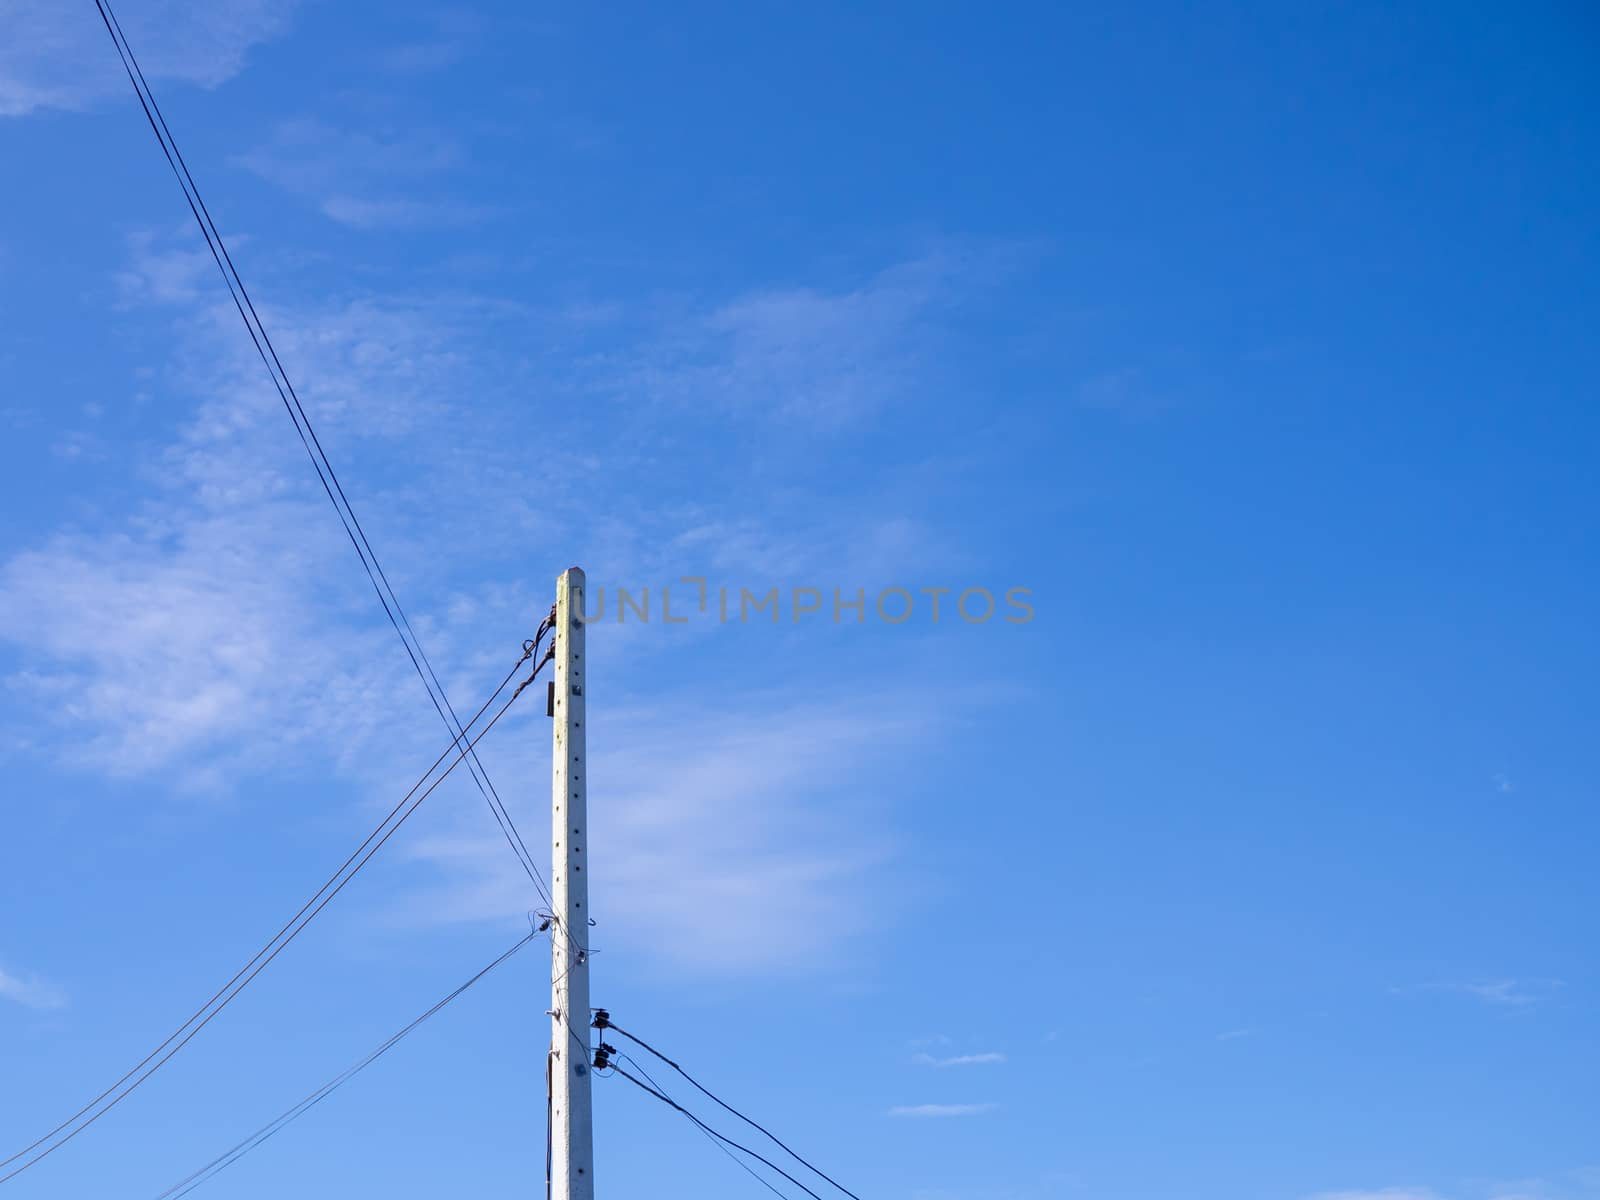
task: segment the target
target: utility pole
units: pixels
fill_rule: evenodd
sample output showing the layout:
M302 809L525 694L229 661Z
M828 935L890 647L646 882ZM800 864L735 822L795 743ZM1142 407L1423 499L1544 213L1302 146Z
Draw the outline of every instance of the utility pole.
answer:
M552 1042L550 1050L551 1200L590 1200L594 1197L591 1084L589 1043L590 999L587 941L589 925L587 874L585 659L585 575L579 567L570 567L557 581L552 712L554 729L552 833L553 918L552 927Z

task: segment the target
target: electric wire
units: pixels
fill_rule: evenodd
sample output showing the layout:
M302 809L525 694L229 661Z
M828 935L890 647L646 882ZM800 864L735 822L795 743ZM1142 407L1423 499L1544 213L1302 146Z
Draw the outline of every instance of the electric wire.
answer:
M601 1028L611 1030L632 1041L668 1065L698 1090L725 1110L760 1132L795 1160L853 1200L861 1200L861 1198L794 1151L763 1126L725 1102L698 1082L677 1063L643 1040L611 1022L608 1016Z
M768 1190L785 1200L790 1200L785 1194L708 1131L702 1130L710 1143ZM631 1055L623 1054L620 1059L629 1063L662 1095L668 1095L653 1077Z
M158 1195L155 1200L173 1200L188 1194L212 1179L311 1109L387 1052L407 1036L538 936L535 930L520 939L498 957L358 1061L223 1153Z
M464 735L457 716L405 614L314 430L215 224L122 29L107 0L95 0L151 126L230 291L231 296L323 486L384 609L441 719L458 738ZM476 754L467 767L538 893L547 900L542 879L514 823Z
M547 1106L547 1133L545 1148L546 1194L547 1200L552 1200L553 1174L553 1082L552 1068L555 1052L553 1048L547 1051L546 1062Z
M815 1200L823 1199L810 1188L758 1152L730 1138L709 1126L694 1114L661 1092L645 1083L618 1066L614 1072L629 1081L683 1115L701 1129L722 1142L758 1160L800 1188Z
M280 930L236 974L172 1034L116 1082L67 1119L23 1149L0 1162L1 1168L43 1146L41 1150L0 1178L3 1185L60 1148L109 1112L177 1053L212 1020L325 908L466 756L469 750L491 731L515 700L506 702L443 771L418 794L418 790L459 743L454 741L342 865ZM527 650L465 728L471 729L497 699L531 651ZM553 646L528 677L530 681L553 655Z
M62 1123L20 1151L0 1161L0 1168L9 1165L69 1126L130 1078L177 1038L235 984L307 911L351 865L361 853L394 817L414 792L448 754L447 749L429 768L424 775L356 849L346 859L290 920L283 925L231 979L220 988L176 1030L121 1078ZM528 655L527 650L510 670L477 716L483 712L504 689Z
M466 733L389 581L323 447L234 263L133 51L108 0L94 0L143 109L241 317L302 444L384 610L441 720L459 743ZM467 769L503 831L508 843L542 899L550 901L539 870L481 761L473 752Z

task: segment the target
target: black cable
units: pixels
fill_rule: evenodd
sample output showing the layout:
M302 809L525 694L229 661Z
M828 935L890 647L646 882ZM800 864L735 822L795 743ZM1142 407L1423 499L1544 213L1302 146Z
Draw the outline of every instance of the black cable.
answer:
M414 668L424 683L434 707L448 728L459 737L464 736L459 720L420 643L394 591L387 578L364 530L356 515L307 414L249 295L247 289L232 260L219 229L214 221L171 131L138 62L129 42L107 0L95 0L109 31L115 30L112 35L120 54L126 49L124 61L125 71L131 63L130 82L136 75L135 90L139 94L142 106L147 96L149 102L146 108L147 120L153 110L155 120L151 122L154 131L158 121L160 127L157 136L165 151L170 143L171 153L166 156L176 175L181 170L179 182L187 201L192 190L193 199L189 203L206 239L219 268L233 293L233 282L238 284L238 294L235 298L236 308L242 296L244 307L249 309L250 316L245 321L254 341L257 329L261 336L257 346L259 354L264 343L267 353L271 355L271 364L267 364L265 354L262 359L273 379L276 388L287 409L291 399L294 406L289 415L329 497L347 532L378 597L410 658ZM487 802L493 793L491 808L496 810L497 819L502 819L502 829L509 825L508 839L514 834L515 842L512 846L514 854L520 849L519 858L524 860L524 866L537 886L542 889L536 868L509 815L476 755L472 755L467 767ZM440 699L449 711L448 718L440 705ZM479 780L478 771L483 771L483 780ZM326 467L327 479L323 478L322 472ZM383 588L378 587L378 579L382 580ZM488 784L489 792L484 792L484 785ZM415 644L416 653L412 654L412 644ZM282 380L282 387L278 386L279 375ZM356 537L360 538L360 544L356 545ZM346 513L349 518L348 523L344 520ZM434 694L434 689L438 690L438 698ZM331 479L332 490L327 486ZM372 578L375 569L378 577ZM424 678L423 671L425 666L427 674ZM221 259L216 258L220 249ZM288 397L283 396L287 387ZM176 155L176 166L172 163ZM400 631L403 623L405 632ZM311 444L307 444L307 434ZM339 499L334 499L334 491ZM391 601L394 608L390 612ZM396 623L396 613L400 619ZM350 533L353 524L354 534ZM419 666L418 655L422 661ZM430 678L433 686L429 687ZM411 638L408 644L407 635ZM195 211L196 203L199 211ZM242 308L240 315L244 317Z
M757 1152L737 1142L707 1125L691 1112L661 1092L644 1083L618 1066L614 1072L682 1114L703 1130L719 1140L760 1161L817 1200L823 1200L820 1196L800 1181Z
M63 1132L67 1132L0 1179L2 1185L60 1148L111 1110L165 1064L222 1011L319 914L469 753L465 749L418 795L417 791L450 752L446 750L368 837L286 925L256 953L254 957L180 1027L131 1070L61 1124L1 1163L1 1167L17 1160ZM467 725L470 729L501 693L526 657L526 653ZM508 700L469 744L468 750L489 733L514 702ZM534 676L550 658L548 654L534 669Z
M134 1075L176 1039L236 983L307 911L347 869L380 832L395 816L417 788L448 754L447 749L429 768L422 778L348 857L289 921L284 924L231 979L220 988L177 1029L121 1078L62 1123L27 1146L0 1162L0 1168L9 1165L69 1126ZM527 656L525 652L474 718L474 722L503 690Z
M607 1017L602 1029L610 1029L636 1043L675 1070L703 1094L723 1108L763 1134L793 1158L853 1200L862 1200L855 1193L849 1190L791 1149L768 1130L712 1093L686 1072L681 1066L641 1039L616 1025Z
M101 7L101 15L112 35L124 65L152 127L184 194L186 199L228 287L236 308L239 312L279 395L325 491L334 507L373 587L413 666L428 692L431 702L448 729L459 738L463 735L459 720L443 689L392 588L340 484L292 385L278 358L276 351L233 264L224 242L208 210L154 97L115 16L108 4ZM477 756L473 754L473 761L468 764L469 772L494 815L513 852L517 857L542 899L548 901L540 875L514 823ZM406 633L401 633L401 622L405 628ZM272 362L268 362L267 353L271 354ZM327 478L322 474L325 466L327 471ZM250 316L245 315L245 308L249 309ZM417 652L411 651L413 641ZM384 592L385 587L389 591L386 599ZM378 578L372 576L375 567ZM379 588L379 578L383 583L383 588ZM338 492L339 499L335 499L334 491ZM328 487L330 478L334 488ZM419 653L423 662L417 662ZM235 280L239 289L235 293ZM401 620L396 622L396 612ZM427 676L422 675L426 666ZM282 384L278 381L282 372ZM367 563L370 554L371 566ZM429 677L434 682L429 686ZM193 187L193 198L189 193ZM350 517L346 521L346 510ZM342 499L344 508L339 507ZM389 609L392 601L394 610ZM444 707L439 704L442 698ZM439 694L435 696L435 687Z
M573 1026L570 1013L562 1014L560 1020L571 1041L578 1051L577 1061L589 1063L592 1049L587 1039L588 1026L585 1027L585 1035L580 1037ZM553 988L568 976L579 962L587 961L588 952L586 951L579 959L569 962L561 974L551 979ZM549 1052L553 1055L558 1052L553 1044ZM552 949L555 945L555 938L552 934Z
M220 988L177 1029L121 1078L62 1123L27 1146L0 1162L0 1168L9 1165L69 1126L130 1078L177 1038L236 983L307 911L346 870L379 833L395 816L421 783L421 779L347 858L290 920L283 925L231 979ZM526 651L474 718L474 722L502 691L528 656ZM447 749L429 768L422 778L426 779L448 754Z
M784 1200L790 1200L785 1194L719 1140L707 1131L703 1130L711 1144L770 1191ZM619 1058L633 1065L652 1087L664 1096L666 1092L632 1056L624 1054Z
M155 1200L175 1200L204 1184L308 1111L383 1055L396 1044L520 950L538 934L531 931L482 969L364 1057L213 1160L158 1195Z
M507 808L501 802L485 770L483 778L493 796L489 807L519 864L527 874L541 900L553 908L553 902L547 893L541 876ZM536 651L546 632L551 631L553 626L554 605L550 616L542 620L533 640L533 647ZM530 681L531 677L513 694L513 700ZM450 708L451 716L455 717L454 708ZM485 793L484 799L489 802L490 796ZM481 784L479 794L484 794ZM475 753L472 761L478 761ZM469 762L469 773L473 765Z
M146 116L230 292L231 297L282 402L382 606L440 718L459 743L466 733L401 605L346 494L251 299L133 51L108 0L94 0ZM476 753L472 753L467 770L495 816L511 848L542 899L550 902L540 873L510 815Z

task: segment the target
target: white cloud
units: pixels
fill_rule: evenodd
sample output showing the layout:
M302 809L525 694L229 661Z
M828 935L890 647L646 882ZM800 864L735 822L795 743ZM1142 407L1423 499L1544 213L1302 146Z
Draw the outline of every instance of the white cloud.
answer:
M1529 1008L1546 1000L1556 991L1565 986L1564 981L1550 978L1518 978L1502 977L1471 980L1442 981L1390 989L1396 994L1402 995L1433 992L1454 993L1471 997L1494 1007L1517 1009Z
M25 726L35 746L82 770L175 773L192 787L218 787L242 768L314 770L324 763L389 798L443 741L420 695L232 310L200 281L208 266L188 244L136 239L121 288L130 312L170 314L180 347L161 377L194 408L148 464L145 494L0 562L0 637L17 661L6 682L40 717ZM822 571L830 560L885 570L926 548L905 520L844 507L777 530L734 500L597 521L584 482L548 479L533 448L554 434L493 426L494 387L524 389L473 326L496 306L482 298L367 297L298 308L273 304L262 313L423 637L457 701L476 701L528 633L537 604L523 583L497 582L482 560L495 538L514 548L520 570L555 516L582 515L591 541L633 579L657 564L672 581L690 553L732 571ZM656 697L648 706L611 707L592 731L596 785L607 797L593 814L606 882L595 946L626 946L668 967L732 973L813 969L839 941L894 916L868 878L899 849L872 785L884 758L940 729L924 689L835 691L832 703L732 690L710 700ZM432 881L396 914L402 920L507 920L526 910L528 889L467 787L452 786L465 804L437 803L402 843ZM485 747L498 777L543 777L539 738L497 738ZM362 474L351 463L404 462L396 478ZM453 590L440 583L454 565L469 568L475 584ZM376 750L397 745L420 748L418 762ZM470 421L456 404L472 396Z
M188 237L189 227L181 226L182 244L175 244L148 231L136 233L128 239L129 264L114 275L124 308L148 302L163 304L191 304L221 286L219 273L209 252L197 237Z
M109 35L92 4L63 3L59 0L7 0L0 19L5 31L0 41L0 116L20 116L44 109L80 110L112 94L131 91ZM296 0L147 0L118 15L129 42L153 85L171 79L212 89L242 71L249 48L284 31L292 14Z
M927 382L929 362L937 355L949 312L984 280L993 265L983 257L945 250L897 264L848 287L791 287L756 290L706 310L679 314L635 360L618 381L628 392L677 407L720 413L756 413L823 430L835 430L862 422L893 402L909 398Z
M377 52L377 60L385 68L398 74L411 76L443 70L457 64L467 57L472 46L492 30L486 17L468 9L448 8L421 13L427 27L419 40L400 43ZM502 17L493 28L504 30Z
M592 817L598 835L609 839L604 869L618 887L615 915L642 940L673 960L712 971L760 965L771 968L815 966L829 946L883 919L864 896L864 871L888 857L893 849L877 831L884 817L856 786L872 760L934 731L923 705L906 696L871 695L832 705L800 704L785 696L738 696L736 712L683 705L676 720L662 721L659 712L637 710L596 728L595 746L604 757L597 773L614 803Z
M97 537L67 535L14 557L0 569L0 636L23 647L23 667L8 682L54 721L72 742L67 758L117 774L148 772L183 756L223 754L247 731L281 749L332 719L320 697L343 694L355 682L316 634L314 569L284 533L298 506L281 502L229 517L185 512L176 527Z
M1318 1193L1305 1200L1591 1200L1600 1195L1600 1171L1592 1167L1553 1173L1537 1179L1463 1182L1442 1193L1429 1187L1395 1186L1371 1189L1351 1189Z
M402 197L370 198L341 192L328 195L320 201L319 207L324 215L341 224L364 230L397 229L413 229L436 225L456 225L469 223L486 215L488 209L442 201L431 202Z
M1523 1007L1536 1003L1551 987L1560 986L1559 981L1532 981L1512 979L1494 979L1485 981L1469 982L1455 985L1456 989L1492 1005L1508 1007Z
M1078 402L1088 408L1112 410L1123 409L1138 403L1144 373L1136 368L1120 368L1099 373L1085 380L1078 388Z
M916 1064L941 1068L1002 1063L1006 1061L1006 1055L998 1052L983 1052L979 1053L939 1057L924 1053L914 1056L913 1060Z
M54 985L35 975L12 973L0 967L0 998L37 1010L49 1010L62 1007L66 1002L65 995Z
M617 710L591 717L591 785L605 801L591 806L596 875L606 886L595 898L595 947L627 947L629 954L704 973L783 972L819 967L831 947L892 915L868 901L867 871L892 857L895 845L884 832L886 814L862 799L861 774L912 738L931 736L935 727L920 701L901 695L865 696L834 706L797 705L787 697L743 694L731 697L731 708L666 697L647 709ZM449 867L447 883L407 908L431 921L478 920L522 911L527 887L495 838L446 836L416 843L415 856ZM543 765L530 757L528 772ZM851 830L842 845L838 829Z
M12 643L19 661L6 683L45 718L33 733L56 738L58 753L75 765L122 774L181 766L186 783L203 786L230 766L267 760L294 746L336 756L366 729L411 706L391 698L398 666L374 616L347 543L293 436L286 436L285 415L230 307L206 298L198 283L209 264L153 238L139 238L121 282L125 299L178 305L178 388L196 399L192 414L145 470L149 481L139 501L16 554L0 565L0 641ZM302 393L325 438L347 449L354 440L397 438L434 418L428 393L453 366L447 333L405 308L353 303L298 319L274 310L265 314L286 358L316 381Z
M425 181L442 175L461 164L466 156L457 142L443 133L413 128L377 133L337 127L319 119L299 119L280 123L269 140L233 161L278 187L315 203L326 216L343 224L362 229L409 228L440 224L458 224L480 219L492 210L441 195L423 196Z
M995 1110L997 1105L990 1103L977 1103L973 1104L927 1104L891 1107L886 1115L898 1118L940 1118L969 1116L987 1113Z

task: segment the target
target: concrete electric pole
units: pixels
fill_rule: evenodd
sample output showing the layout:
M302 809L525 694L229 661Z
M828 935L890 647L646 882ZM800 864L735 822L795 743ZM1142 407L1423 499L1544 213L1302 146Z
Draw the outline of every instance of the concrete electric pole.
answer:
M591 1084L589 1042L590 1012L588 925L586 782L584 572L572 566L558 579L555 624L553 698L554 744L552 830L553 915L552 930L552 1043L550 1053L551 1107L551 1200L590 1200L594 1197Z

